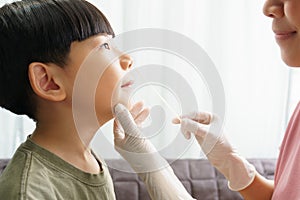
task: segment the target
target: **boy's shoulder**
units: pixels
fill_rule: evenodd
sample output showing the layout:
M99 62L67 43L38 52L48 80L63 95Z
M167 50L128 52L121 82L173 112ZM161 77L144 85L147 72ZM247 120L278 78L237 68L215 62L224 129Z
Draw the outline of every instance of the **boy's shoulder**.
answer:
M39 199L38 197L45 199L49 199L53 198L51 190L49 187L49 170L48 163L43 161L47 158L42 158L36 153L35 149L30 146L32 142L28 139L25 143L21 144L10 161L0 176L0 197L5 197L5 199L26 199L31 196L31 197Z
M11 160L8 164L6 168L0 176L0 197L5 197L5 199L27 199L31 197L35 199L52 199L56 197L60 199L92 199L96 196L102 199L115 199L113 184L108 169L105 165L102 172L98 174L92 174L86 173L76 168L50 152L37 145L29 139L19 147Z
M15 153L13 157L9 162L7 166L3 172L0 176L0 195L1 197L5 197L7 199L20 199L22 194L23 187L26 185L23 185L23 184L27 177L25 176L24 175L24 170L26 170L26 164L28 161L28 156L26 152L21 150L21 148L22 144L17 151Z

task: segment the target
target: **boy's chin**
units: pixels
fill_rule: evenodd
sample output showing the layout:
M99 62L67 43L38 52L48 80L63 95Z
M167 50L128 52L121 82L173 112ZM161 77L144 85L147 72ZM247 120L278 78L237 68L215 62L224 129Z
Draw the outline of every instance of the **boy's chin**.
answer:
M120 90L116 90L112 96L111 100L112 110L112 112L114 108L117 104L121 104L123 105L128 109L130 109L132 105L131 101L131 97L132 91L131 89L118 89Z
M117 104L122 104L123 105L128 109L130 109L132 105L132 103L130 101L126 100L118 100L118 101L114 103L112 107L112 112L114 108Z

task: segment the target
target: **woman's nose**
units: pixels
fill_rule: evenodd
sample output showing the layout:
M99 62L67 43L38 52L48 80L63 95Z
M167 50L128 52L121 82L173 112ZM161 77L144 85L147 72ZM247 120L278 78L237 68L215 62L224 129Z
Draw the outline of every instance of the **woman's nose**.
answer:
M122 54L120 60L120 64L123 70L126 70L131 68L133 63L133 59L127 54Z
M283 2L282 4L281 0L266 0L265 5L264 3L263 11L264 15L266 15L268 17L275 18L279 18L284 16Z

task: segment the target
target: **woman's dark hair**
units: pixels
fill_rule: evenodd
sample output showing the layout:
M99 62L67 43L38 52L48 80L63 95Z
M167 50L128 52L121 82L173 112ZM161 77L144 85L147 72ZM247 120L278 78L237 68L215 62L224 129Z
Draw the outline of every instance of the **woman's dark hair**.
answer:
M100 33L105 33L114 36L114 33L107 19L95 6L84 0L24 0L4 5L0 10L0 106L17 114L25 114L36 121L35 115L36 111L35 95L31 87L28 76L28 65L33 62L54 63L62 67L66 64L70 49L71 43L75 41L81 41Z

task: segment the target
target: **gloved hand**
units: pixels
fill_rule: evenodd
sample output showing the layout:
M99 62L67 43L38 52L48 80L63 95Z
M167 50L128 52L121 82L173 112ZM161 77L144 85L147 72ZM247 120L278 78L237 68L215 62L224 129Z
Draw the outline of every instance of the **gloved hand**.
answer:
M162 157L160 155L150 141L142 137L141 132L138 126L145 120L149 113L149 110L143 108L143 103L138 103L133 106L130 112L121 104L117 104L114 109L116 119L114 125L114 138L115 148L138 174L145 184L151 198L157 200L169 199L176 200L184 200L193 199L176 176L166 160Z
M173 123L177 124L181 124L181 131L188 140L191 136L191 133L194 133L195 137L211 164L226 177L228 181L228 185L231 190L238 191L244 189L252 183L255 177L256 172L254 166L250 164L247 160L240 156L236 150L227 140L224 134L224 128L220 119L216 116L212 115L208 113L200 112L196 112L181 116L180 119L174 119Z

